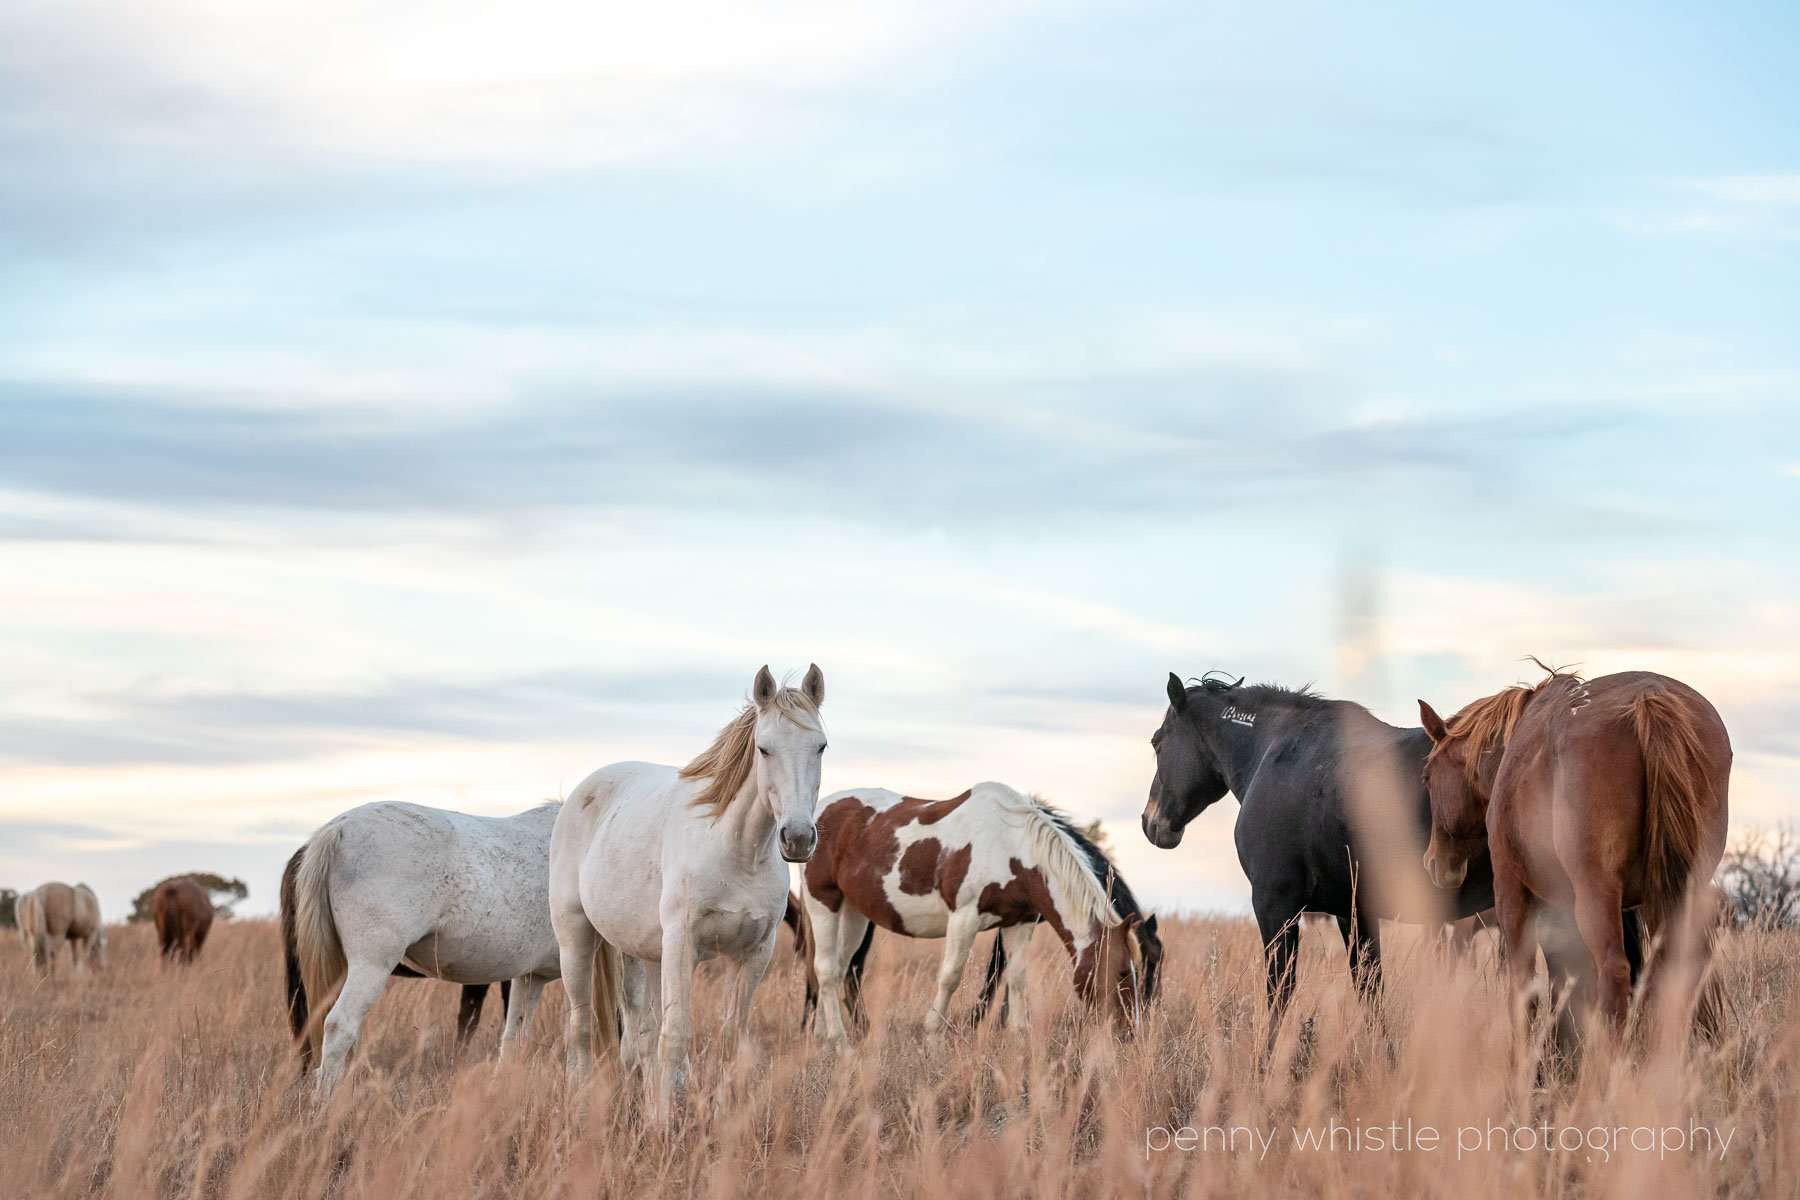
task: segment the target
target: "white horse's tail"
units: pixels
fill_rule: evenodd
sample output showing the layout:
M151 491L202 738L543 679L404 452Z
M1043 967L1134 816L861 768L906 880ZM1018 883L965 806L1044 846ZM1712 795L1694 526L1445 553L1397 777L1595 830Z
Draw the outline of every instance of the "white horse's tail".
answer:
M36 890L23 894L17 902L15 915L21 937L34 964L42 967L42 958L48 935L47 920L39 894Z
M312 1012L305 1031L315 1057L320 1054L323 1017L329 1008L329 993L341 983L347 971L347 963L331 908L329 875L340 848L342 826L333 823L320 831L305 845L295 883L295 939L302 984Z
M621 1036L620 1010L622 1005L622 964L620 952L608 941L599 937L593 958L592 977L592 1004L597 1024L598 1054L604 1056L614 1053Z

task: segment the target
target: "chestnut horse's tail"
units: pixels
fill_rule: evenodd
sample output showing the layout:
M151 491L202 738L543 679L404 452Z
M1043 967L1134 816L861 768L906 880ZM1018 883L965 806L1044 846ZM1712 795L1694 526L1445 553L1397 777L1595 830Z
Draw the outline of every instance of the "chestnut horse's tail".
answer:
M313 1009L303 1028L314 1056L320 1052L323 1014L329 1009L328 996L344 979L348 966L331 909L329 877L339 851L343 828L333 823L320 831L304 846L294 888L294 935L302 987Z
M1642 691L1628 705L1644 766L1646 785L1643 912L1651 934L1669 937L1673 931L1669 922L1681 912L1687 897L1701 837L1701 816L1713 803L1707 755L1699 726L1699 716L1682 696L1666 690Z

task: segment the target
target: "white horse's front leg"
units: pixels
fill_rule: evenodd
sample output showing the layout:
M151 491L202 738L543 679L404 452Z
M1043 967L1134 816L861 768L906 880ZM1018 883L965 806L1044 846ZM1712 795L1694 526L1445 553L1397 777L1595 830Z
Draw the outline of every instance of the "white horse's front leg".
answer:
M736 1053L744 1057L747 1063L755 1062L756 1051L749 1034L753 997L769 967L776 939L771 935L758 949L752 951L746 958L739 960L729 1024L737 1043Z
M950 1000L960 983L970 949L979 930L980 914L974 904L951 913L946 929L945 948L940 968L936 1000L924 1019L926 1032L933 1041L941 1039L948 1022L948 1011Z
M658 1108L665 1121L673 1119L675 1102L685 1091L688 1057L692 1039L691 1006L691 984L695 955L686 921L677 918L668 922L664 930L661 969L661 1027L658 1042L659 1073Z
M530 1024L544 986L544 979L530 974L517 977L511 981L510 994L500 1045L497 1068L506 1063L520 1036L529 1030Z

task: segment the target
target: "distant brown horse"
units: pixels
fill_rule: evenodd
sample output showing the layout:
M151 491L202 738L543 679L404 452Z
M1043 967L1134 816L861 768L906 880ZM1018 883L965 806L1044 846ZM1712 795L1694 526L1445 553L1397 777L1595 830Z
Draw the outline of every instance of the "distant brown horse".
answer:
M291 1030L298 1046L303 1074L312 1067L312 1044L307 1037L309 1008L301 973L295 926L295 896L296 878L304 851L304 846L288 860L281 880L279 898L280 923L284 953L286 997ZM489 984L462 985L457 1021L457 1043L466 1044L478 1026ZM418 978L421 974L402 963L393 968L392 976ZM510 980L499 983L503 1010L510 1000Z
M1574 978L1578 998L1596 992L1600 1009L1620 1028L1629 1014L1634 964L1622 910L1639 908L1648 939L1660 939L1664 953L1688 946L1702 972L1711 950L1693 920L1689 939L1682 921L1719 862L1726 839L1728 777L1732 754L1726 729L1712 705L1691 687L1659 674L1633 671L1585 681L1577 675L1553 671L1535 687L1515 687L1474 702L1446 721L1421 700L1423 724L1434 744L1424 772L1431 799L1432 829L1424 866L1438 887L1457 887L1472 856L1485 847L1491 855L1503 952L1516 995L1525 995L1535 972L1534 918L1573 915L1580 947L1543 946L1554 977L1560 970Z
M179 957L182 962L192 962L204 945L214 917L214 907L207 890L192 878L163 880L154 890L151 905L153 918L163 958Z
M69 947L74 972L79 973L85 964L105 967L106 936L97 898L92 889L84 883L71 886L58 881L44 884L19 898L16 908L16 919L21 937L35 966L53 978L57 958L65 944Z

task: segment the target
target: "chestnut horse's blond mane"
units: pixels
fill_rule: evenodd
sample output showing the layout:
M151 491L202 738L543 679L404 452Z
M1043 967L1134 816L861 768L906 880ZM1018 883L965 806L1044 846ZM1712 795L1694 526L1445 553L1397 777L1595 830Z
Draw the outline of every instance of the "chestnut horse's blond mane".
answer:
M1454 741L1466 741L1464 769L1466 780L1472 789L1477 787L1480 764L1489 751L1504 751L1527 704L1543 688L1558 680L1582 680L1578 673L1546 665L1534 656L1531 660L1548 673L1535 685L1513 685L1498 693L1473 701L1455 714L1445 724L1447 737L1433 746L1427 758L1427 764Z
M710 781L689 802L692 806L706 808L715 820L723 814L753 771L757 752L755 731L758 709L754 703L747 703L738 716L723 728L709 747L680 770L680 778ZM785 686L778 688L769 703L783 716L805 729L821 728L817 707L802 690Z

